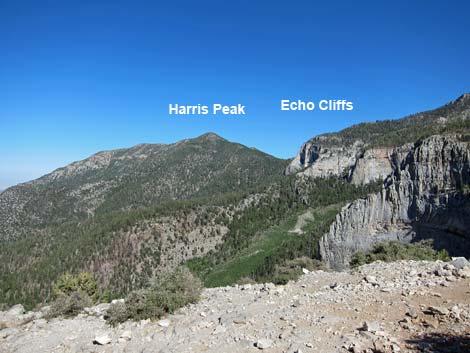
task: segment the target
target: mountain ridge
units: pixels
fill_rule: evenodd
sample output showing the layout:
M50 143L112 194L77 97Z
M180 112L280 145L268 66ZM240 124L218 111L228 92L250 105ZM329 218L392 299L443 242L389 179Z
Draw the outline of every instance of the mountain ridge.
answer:
M282 174L287 161L269 155L265 153L227 140L213 133L207 133L193 139L186 139L170 144L139 144L129 148L103 151L98 152L87 158L57 169L37 179L6 189L0 195L0 238L7 235L15 237L16 230L28 225L46 225L55 218L59 222L66 220L79 220L94 216L95 212L107 212L144 206L167 200L184 199L234 191L242 191Z

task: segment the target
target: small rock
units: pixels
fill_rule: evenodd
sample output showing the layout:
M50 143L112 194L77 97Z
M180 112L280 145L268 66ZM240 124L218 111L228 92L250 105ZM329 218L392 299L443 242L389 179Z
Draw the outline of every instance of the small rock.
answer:
M373 285L375 285L373 286L380 284L377 281L376 277L371 275L368 275L363 279L367 282Z
M462 311L457 305L455 305L451 308L451 312L455 318L460 319L460 315Z
M413 319L418 317L418 313L414 308L410 307L409 307L406 313L406 315L412 318L413 318Z
M9 338L19 333L19 330L16 328L6 328L0 330L0 339L4 339Z
M260 349L266 349L271 347L273 343L274 342L269 339L259 339L256 343L256 347Z
M466 268L468 267L464 268L463 268L457 271L457 275L463 278L470 278L470 268Z
M125 331L120 335L120 339L124 340L125 341L130 341L132 337L132 335L131 331Z
M140 327L143 327L150 323L152 321L149 319L143 319L145 320L141 320L139 323Z
M446 276L445 280L449 282L453 282L457 281L457 278L453 276Z
M380 330L380 326L378 322L372 321L365 321L361 329L364 331L371 332L373 333L378 331Z
M427 309L434 314L441 315L447 315L449 312L448 308L435 306L431 306Z
M107 335L99 335L101 336L96 336L94 339L93 344L102 345L106 345L110 343L111 343L111 338Z
M171 322L169 321L171 320L166 319L158 321L157 325L158 324L161 327L165 327L165 328L170 326Z

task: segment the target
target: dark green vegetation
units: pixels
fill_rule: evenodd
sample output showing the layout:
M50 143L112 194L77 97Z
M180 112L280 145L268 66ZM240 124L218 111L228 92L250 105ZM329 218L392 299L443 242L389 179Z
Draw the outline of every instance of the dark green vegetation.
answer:
M74 292L83 292L91 298L96 300L99 296L99 292L97 283L92 274L87 272L83 272L77 275L73 275L68 272L61 276L53 286L53 293L56 297L69 295Z
M296 215L291 216L280 225L273 226L253 237L247 247L234 254L225 261L212 260L213 256L216 260L218 255L209 255L202 259L196 259L188 261L188 266L199 274L204 280L204 284L209 287L223 286L235 283L242 278L249 278L259 282L271 282L282 284L300 275L302 267L312 268L314 262L306 260L295 265L291 259L314 259L318 258L317 240L327 229L339 211L340 207L334 206L327 209L320 209L312 211L314 219L308 226L304 234L291 233L297 218Z
M186 240L184 233L187 229L204 226L209 218L213 219L217 214L215 210L216 206L204 206L207 200L164 203L158 206L133 211L112 213L95 217L80 224L72 222L55 227L50 227L46 231L11 242L3 243L0 253L0 298L8 304L21 303L31 309L35 304L53 299L52 285L61 275L68 272L75 273L83 271L94 272L103 290L107 288L116 295L122 295L136 288L142 287L160 268L160 257L163 250L161 238L165 230L160 227L153 227L151 223L168 218L172 220L181 218L184 222L179 229L181 239L171 239L167 245L168 251L173 251L174 242L182 242ZM231 200L242 196L230 196L220 198L220 204L226 204ZM163 222L161 227L171 227L171 222ZM217 198L211 200L217 205Z
M263 187L253 194L233 193L185 201L174 201L136 210L116 212L97 216L79 224L71 222L45 230L33 236L23 237L16 241L3 243L0 253L0 298L7 304L21 303L30 308L38 303L52 299L51 286L63 273L87 271L93 272L100 285L100 290L108 289L115 296L121 296L145 285L147 281L161 271L172 268L165 263L171 260L175 266L188 258L207 253L210 240L220 236L219 244L208 256L198 260L200 271L190 266L205 279L211 267L222 268L223 264L238 256L240 252L260 241L260 245L267 250L256 265L251 267L256 274L246 273L255 279L273 278L276 274L276 266L295 257L315 254L316 248L314 236L319 236L328 224L328 220L319 223L317 231L311 230L309 235L282 238L287 229L286 224L293 221L298 213L309 208L316 208L358 198L372 191L377 185L357 188L342 180L333 178L300 181L293 177L286 177ZM204 233L197 233L195 249L199 251L182 258L179 246L186 248L193 246L188 240L188 233L196 229ZM234 281L238 280L244 273L232 277ZM220 231L224 228L228 230L224 236Z
M261 202L255 207L246 210L230 224L230 230L221 246L214 252L210 252L206 256L188 261L187 266L201 278L206 286L221 286L234 283L243 278L250 278L257 281L272 281L276 283L285 283L288 279L295 278L298 273L298 266L292 271L286 271L286 263L293 259L304 257L315 259L319 258L318 240L326 231L343 204L349 201L362 197L378 189L379 184L372 184L365 187L356 187L336 178L307 180L302 182L294 178L286 178L278 185L280 194L278 198L271 199L266 203ZM313 219L303 227L303 234L291 233L298 216L309 209L313 215ZM299 188L303 190L301 198L298 193Z
M52 302L48 311L45 316L46 319L51 319L57 317L73 317L77 315L82 312L84 308L92 306L94 303L89 296L87 296L85 292L76 291L66 295L62 295L57 298Z
M321 142L323 146L332 145L350 145L358 140L362 140L365 144L367 148L380 147L391 147L400 146L406 143L412 143L432 135L449 133L464 134L470 134L470 94L464 94L456 100L436 109L412 115L401 119L377 121L372 123L361 123L350 127L335 133L324 134L328 139Z
M22 303L29 307L43 301L52 299L51 285L62 273L88 271L94 273L103 288L109 288L116 294L126 293L145 284L148 279L165 266L165 262L171 262L170 267L178 264L180 253L175 249L182 244L189 245L188 233L195 230L201 233L199 246L194 245L189 249L194 255L206 252L206 243L212 238L222 236L223 227L214 223L221 209L236 204L251 190L267 185L281 176L287 162L241 145L227 141L213 134L207 134L195 139L186 140L170 145L138 145L133 148L99 153L86 160L74 163L32 182L8 189L0 195L0 301L10 304Z
M162 275L151 280L147 287L139 290L133 291L128 295L124 303L119 303L113 304L107 314L107 320L112 326L128 320L157 319L166 314L172 313L177 309L185 305L198 301L202 291L202 284L199 279L195 277L185 268L178 268L173 272Z
M386 242L375 245L373 249L365 253L359 252L354 255L351 262L351 267L356 267L376 261L380 261L389 262L401 260L425 260L432 261L439 260L446 261L451 260L446 250L437 251L433 249L431 241L424 241L416 243L404 244L394 241L392 242Z
M51 305L46 317L48 318L61 317L71 317L76 315L82 311L85 307L89 307L94 304L101 296L98 286L96 281L91 273L84 272L77 275L72 275L68 273L61 276L53 286L53 294L55 298ZM104 300L109 299L105 297Z

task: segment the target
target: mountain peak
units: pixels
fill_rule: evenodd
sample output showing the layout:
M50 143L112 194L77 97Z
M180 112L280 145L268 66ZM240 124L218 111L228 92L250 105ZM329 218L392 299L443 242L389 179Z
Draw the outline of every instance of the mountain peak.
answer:
M195 140L199 140L220 141L225 141L225 139L218 135L212 132L208 132L195 138Z

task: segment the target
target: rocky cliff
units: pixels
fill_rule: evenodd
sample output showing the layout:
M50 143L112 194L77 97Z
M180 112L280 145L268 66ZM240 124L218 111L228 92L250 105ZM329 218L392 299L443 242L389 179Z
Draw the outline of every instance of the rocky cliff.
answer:
M389 160L392 172L385 182L381 191L364 199L357 200L343 208L330 228L329 232L322 237L320 243L320 251L322 259L333 268L340 269L348 266L351 257L355 252L369 249L378 242L388 240L398 240L407 242L430 238L434 239L436 248L445 248L452 254L470 255L470 196L468 192L470 181L470 146L469 142L459 140L458 136L445 136L435 135L413 145L395 149L390 154Z
M298 154L286 169L286 174L292 174L301 170L306 175L314 177L326 177L330 175L340 175L345 169L349 169L353 167L362 152L363 142L359 140L351 144L344 144L342 139L325 135L320 135L310 140L303 144ZM315 167L309 168L314 165Z
M464 94L457 99L437 109L416 114L397 120L386 120L355 125L336 133L330 133L317 136L304 143L301 147L296 157L290 162L285 171L287 175L298 173L314 177L343 176L356 185L363 185L375 181L385 179L393 170L391 154L396 147L414 143L419 139L437 134L460 133L468 133L470 126L470 94ZM403 147L402 150L404 154L410 150Z

